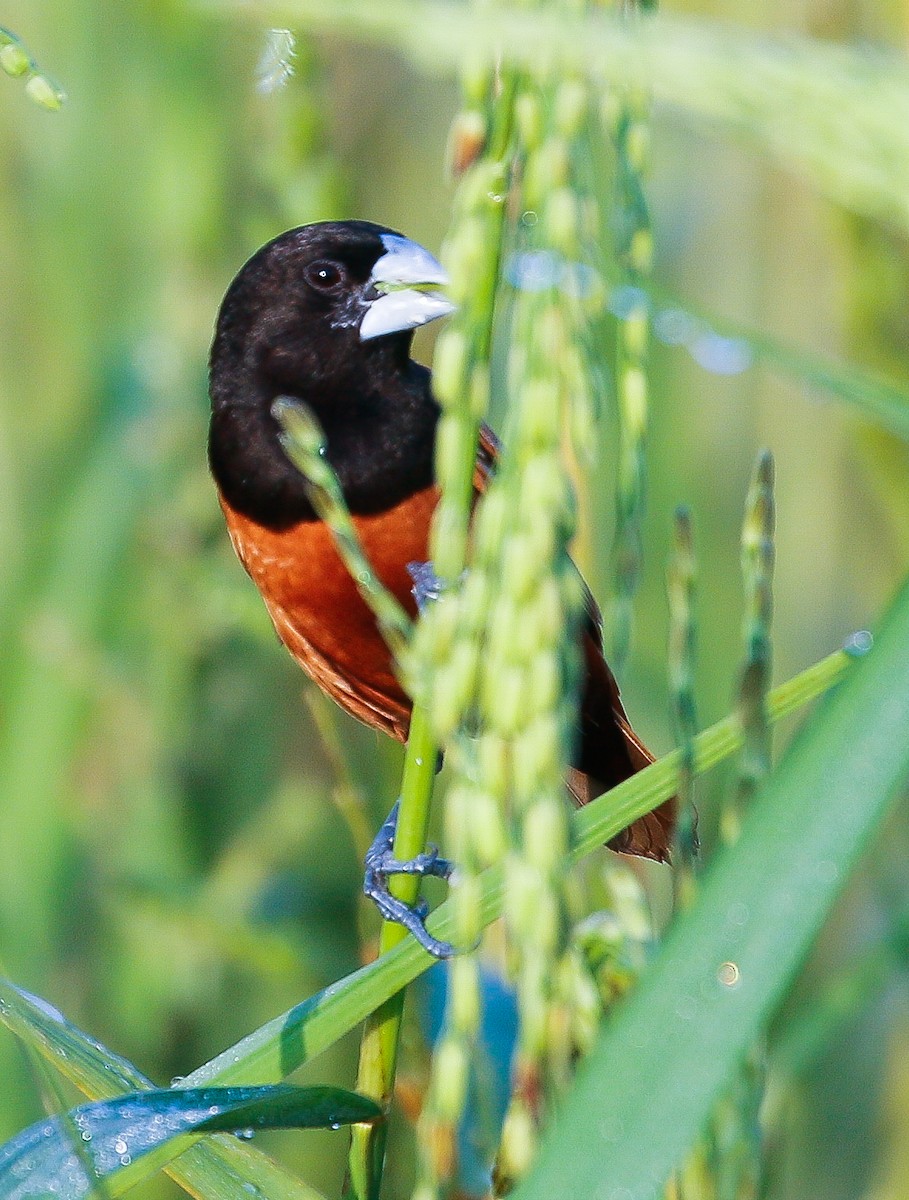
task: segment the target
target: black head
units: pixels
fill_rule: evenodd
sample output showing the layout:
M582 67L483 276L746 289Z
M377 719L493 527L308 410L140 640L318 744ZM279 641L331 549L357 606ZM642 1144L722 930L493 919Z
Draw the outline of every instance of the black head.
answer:
M318 223L286 232L255 253L231 283L221 307L210 359L212 418L209 452L214 477L231 505L272 527L312 518L302 479L283 453L270 406L281 394L301 399L313 408L327 435L328 453L353 511L377 511L429 482L437 409L429 391L427 372L409 359L412 329L453 308L440 295L406 286L444 283L442 268L425 250L392 230L362 221Z

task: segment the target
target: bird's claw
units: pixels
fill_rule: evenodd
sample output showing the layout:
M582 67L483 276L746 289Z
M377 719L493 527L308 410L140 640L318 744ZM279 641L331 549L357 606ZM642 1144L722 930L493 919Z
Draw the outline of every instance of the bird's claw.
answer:
M412 592L415 598L419 612L423 613L429 604L438 599L444 587L443 582L436 573L432 561L422 562L415 561L407 564L407 570L413 582Z
M433 847L409 860L400 860L394 856L393 847L399 806L397 802L369 849L365 858L364 892L376 905L383 918L401 925L411 933L423 948L436 958L445 959L456 953L455 947L432 936L424 926L429 907L422 901L411 907L390 893L388 886L389 876L401 874L448 879L452 872L452 864L439 856L437 848Z

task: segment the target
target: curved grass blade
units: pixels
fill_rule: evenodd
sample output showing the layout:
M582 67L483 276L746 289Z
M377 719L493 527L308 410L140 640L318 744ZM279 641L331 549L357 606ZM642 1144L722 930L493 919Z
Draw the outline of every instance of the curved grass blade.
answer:
M729 24L701 19L649 14L646 20L630 22L599 12L587 15L518 6L477 10L436 0L386 0L381 5L345 0L195 0L204 9L247 14L259 23L268 20L394 46L426 70L452 72L464 62L493 56L540 73L559 63L605 76L613 89L648 89L656 102L673 105L711 126L743 135L804 175L825 195L856 210L909 228L909 191L904 187L909 163L909 70L901 55L791 36L770 38Z
M10 1030L92 1098L115 1098L129 1091L152 1089L154 1084L125 1059L117 1055L67 1021L51 1004L0 980L0 1019ZM189 1147L166 1168L169 1176L199 1200L250 1200L250 1196L267 1196L269 1200L322 1200L321 1194L248 1142L217 1135ZM174 1146L167 1148L167 1157L174 1157Z
M410 937L388 953L262 1026L185 1078L188 1084L235 1083L281 1079L324 1050L436 961ZM676 750L572 815L572 857L575 862L595 850L636 819L676 792L682 759ZM768 697L769 718L775 722L821 695L841 679L852 662L850 654L839 650L773 690ZM694 774L701 774L740 749L743 739L740 721L733 714L696 737ZM484 927L501 915L504 889L502 869L494 866L481 874L480 913ZM427 926L435 937L449 939L456 935L454 913L448 900L430 915Z
M188 1076L183 1083L199 1086L281 1079L326 1049L436 961L410 937L388 953L269 1022ZM87 1091L115 1093L133 1078L144 1079L136 1070L68 1025L64 1035L57 1029L63 1019L42 1002L34 1003L9 984L0 984L0 1020ZM677 750L586 806L572 817L573 856L576 860L598 848L628 824L676 792L682 759ZM768 697L769 718L776 722L824 693L842 678L851 664L850 653L839 650L772 691ZM740 749L743 739L740 721L733 714L695 738L694 774L702 773ZM189 1176L189 1164L208 1181L207 1169L215 1171L219 1186L231 1162L210 1164L194 1157L205 1151L239 1154L246 1145L231 1144L195 1146L169 1170L179 1181ZM502 870L494 867L481 875L480 917L485 926L501 914L504 888ZM429 919L428 926L435 937L450 938L455 934L451 905L446 901ZM240 1196L242 1192L209 1189L194 1188L194 1194ZM268 1193L270 1200L283 1200L286 1189ZM110 1058L111 1077L106 1077L104 1054ZM236 1172L240 1182L250 1177Z
M752 360L779 374L796 380L816 392L822 392L853 407L861 415L904 440L909 440L909 390L905 385L881 376L865 368L828 359L770 336L752 327L705 310L695 303L680 298L663 287L648 283L646 294L655 310L655 320L669 318L680 323L690 331L680 344L690 345L705 334L714 334L745 346Z
M716 1098L778 1004L849 873L909 771L909 588L907 584L895 603L874 648L802 730L745 818L739 842L725 850L705 876L699 901L679 920L640 987L609 1025L578 1077L576 1086L550 1130L534 1172L515 1194L522 1200L538 1200L563 1193L653 1199L699 1133Z
M148 1090L90 1104L34 1124L0 1148L0 1194L6 1200L27 1200L59 1195L71 1200L80 1200L98 1191L106 1197L116 1197L160 1168L163 1149L166 1162L175 1149L169 1143L209 1133L281 1128L333 1128L378 1117L381 1109L371 1100L340 1089L320 1087L308 1088L275 1085L261 1087Z

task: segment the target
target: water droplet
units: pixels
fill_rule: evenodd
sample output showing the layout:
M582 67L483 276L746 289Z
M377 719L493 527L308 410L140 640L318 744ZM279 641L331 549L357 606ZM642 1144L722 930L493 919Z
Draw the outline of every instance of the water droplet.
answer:
M730 960L721 964L717 973L717 978L721 984L729 988L737 987L740 982L741 977L738 965Z
M527 210L522 215L521 220L524 225L533 227L538 221L538 215L536 211L532 210Z
M247 1141L252 1140L255 1136L255 1131L251 1128L247 1128L235 1131L235 1135L238 1139Z
M333 1121L329 1123L329 1128L336 1131L341 1128L341 1123L337 1121Z
M753 359L750 347L743 339L723 336L709 329L695 339L689 346L689 351L696 362L706 370L719 375L733 375L741 373L751 366Z
M288 29L269 29L266 35L266 40L261 57L256 69L256 89L262 94L267 95L281 88L294 73L295 41L294 34Z
M119 1158L120 1165L124 1166L128 1166L132 1160L130 1154L122 1154Z
M867 630L860 630L851 634L846 640L843 647L844 651L848 654L855 657L860 657L866 654L872 649L874 640L872 633Z
M181 1088L185 1081L185 1076L178 1075L173 1077L170 1081L170 1087L175 1088Z
M83 1130L81 1134L81 1139L85 1142L91 1141L92 1137L91 1132L87 1130Z
M121 1137L114 1142L114 1150L119 1155L125 1154L128 1149L128 1143Z
M424 761L422 757L417 757L415 760L415 764L418 766L422 766Z

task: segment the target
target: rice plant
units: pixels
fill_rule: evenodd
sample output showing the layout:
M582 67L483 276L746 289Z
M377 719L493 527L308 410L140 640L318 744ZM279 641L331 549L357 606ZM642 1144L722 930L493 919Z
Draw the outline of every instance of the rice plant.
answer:
M0 645L0 954L1 1194L197 1196L589 1196L598 1200L903 1195L904 1029L894 1001L905 985L905 815L894 802L909 776L905 449L909 426L903 331L909 80L895 19L842 13L838 43L792 27L758 34L735 4L720 25L693 9L550 0L525 5L192 0L170 5L10 4L0 36L3 264L0 294ZM255 246L292 224L355 216L384 222L440 251L459 310L436 338L417 341L440 403L432 557L436 593L413 624L375 579L307 411L281 401L285 445L384 631L416 706L404 755L334 710L293 668L230 551L205 466L205 359L220 295ZM575 747L585 600L576 563L597 598L626 707L658 761L574 811L563 784ZM457 867L447 892L428 884L428 932L459 951L442 965L358 898L363 848L399 796L398 857L418 855L432 836ZM603 844L673 795L679 806L671 867L617 857ZM474 500L476 439L487 421L503 439L482 498ZM413 903L419 884L404 876L394 894Z

